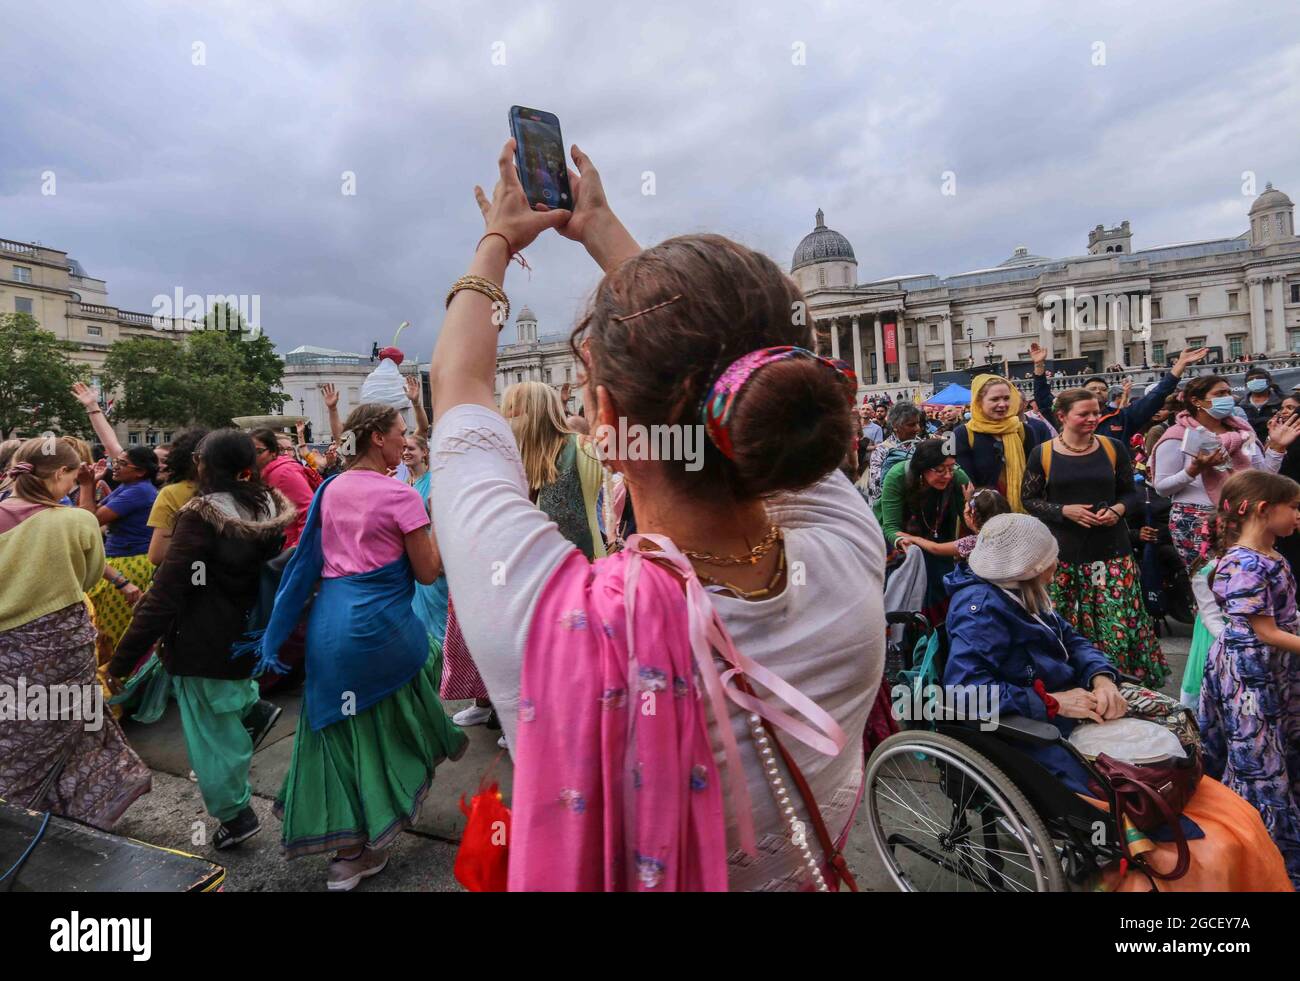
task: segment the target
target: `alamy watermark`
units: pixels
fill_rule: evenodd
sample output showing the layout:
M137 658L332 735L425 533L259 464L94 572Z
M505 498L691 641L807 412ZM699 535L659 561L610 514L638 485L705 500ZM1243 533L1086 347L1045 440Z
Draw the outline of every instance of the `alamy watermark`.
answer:
M1088 293L1077 294L1072 286L1067 286L1063 294L1051 293L1044 296L1042 303L1044 321L1056 329L1071 331L1113 331L1133 330L1135 340L1146 340L1151 334L1151 299L1149 294L1109 293L1096 294ZM1104 311L1107 315L1103 318L1098 315Z
M704 443L707 438L703 425L645 425L628 422L625 417L619 417L617 426L602 424L593 431L600 460L661 460L684 461L686 471L699 471L703 466Z
M998 685L942 685L932 684L916 686L900 683L891 688L891 710L895 720L912 722L961 721L978 721L981 731L992 731L998 727L1000 710L1000 690Z
M246 331L253 339L261 334L260 309L260 294L190 294L178 285L171 294L154 295L151 304L153 312L152 325L156 330L197 331L205 330L224 331Z
M103 690L97 682L78 685L29 683L24 676L18 676L16 684L0 684L0 722L47 721L81 721L86 731L99 731L103 725Z

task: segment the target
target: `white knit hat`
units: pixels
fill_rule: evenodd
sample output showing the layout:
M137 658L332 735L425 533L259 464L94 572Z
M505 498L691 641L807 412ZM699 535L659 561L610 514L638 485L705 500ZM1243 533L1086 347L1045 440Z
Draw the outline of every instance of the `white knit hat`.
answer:
M981 527L976 545L968 560L971 571L982 579L999 584L1012 584L1035 578L1057 561L1059 545L1045 523L1030 515L1015 513L1004 513L991 518Z

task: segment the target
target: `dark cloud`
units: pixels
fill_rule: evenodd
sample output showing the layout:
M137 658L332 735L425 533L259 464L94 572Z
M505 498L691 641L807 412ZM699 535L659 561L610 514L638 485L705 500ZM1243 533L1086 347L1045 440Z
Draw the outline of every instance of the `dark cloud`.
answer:
M8 81L0 98L0 235L65 248L108 284L113 303L145 311L156 293L258 293L264 326L283 351L303 342L363 351L410 319L403 343L427 357L440 321L441 300L482 230L470 189L490 182L512 102L552 109L601 167L612 199L643 242L706 228L741 238L785 264L818 208L854 243L862 279L916 272L950 273L998 263L1021 243L1044 255L1078 254L1094 224L1132 220L1137 247L1240 233L1246 229L1242 171L1300 192L1300 144L1290 137L1300 100L1300 55L1287 10L1190 3L1092 3L1073 13L1059 4L672 3L643 8L589 2L455 5L294 2L271 5L147 3L26 5L8 10L0 50ZM551 235L529 250L534 273L512 272L507 292L538 311L544 331L568 328L597 275L571 244ZM59 178L56 197L39 194L46 169ZM944 171L956 173L957 196L939 193ZM341 195L343 171L356 173L357 196ZM191 64L194 42L205 44L206 65ZM655 176L655 196L640 193L646 170ZM492 64L494 43L504 42L505 66ZM1105 66L1092 63L1097 42L1105 44ZM794 64L795 44L805 45L806 64Z

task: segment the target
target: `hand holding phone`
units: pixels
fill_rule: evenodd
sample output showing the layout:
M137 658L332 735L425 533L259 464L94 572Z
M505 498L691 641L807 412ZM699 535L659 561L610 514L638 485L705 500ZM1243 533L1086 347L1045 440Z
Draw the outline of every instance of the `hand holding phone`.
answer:
M554 209L572 209L574 201L565 160L565 150L558 119L554 113L517 106L510 107L509 118L511 133L515 141L515 162L520 182L530 205Z

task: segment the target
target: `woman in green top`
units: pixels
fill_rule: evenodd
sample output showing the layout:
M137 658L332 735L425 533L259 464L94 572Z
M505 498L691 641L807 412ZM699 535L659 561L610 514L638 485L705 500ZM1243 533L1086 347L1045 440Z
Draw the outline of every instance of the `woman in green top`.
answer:
M912 538L935 542L953 542L964 534L961 516L965 505L965 491L969 484L968 476L956 465L955 455L946 448L944 439L929 439L920 443L910 459L893 466L883 479L880 503L881 523L887 545L908 547ZM954 560L948 556L931 554L927 550L924 554L927 579L925 613L932 623L941 622L946 614L947 597L942 578L954 569Z

